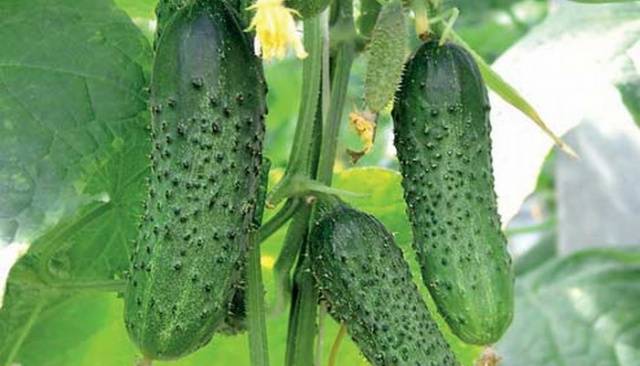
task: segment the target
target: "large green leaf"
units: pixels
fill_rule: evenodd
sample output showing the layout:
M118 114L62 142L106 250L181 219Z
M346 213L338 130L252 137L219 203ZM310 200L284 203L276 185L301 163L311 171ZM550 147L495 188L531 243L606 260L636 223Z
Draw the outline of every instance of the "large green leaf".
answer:
M495 62L492 67L497 72L533 105L553 132L561 136L584 120L625 128L634 122L622 101L616 85L627 84L638 72L630 63L629 51L638 45L640 34L640 3L590 5L565 2L553 8L546 20L534 28ZM553 141L525 116L495 95L491 94L492 113L492 133L495 183L499 209L504 223L508 222L518 211L525 198L534 190L541 166L553 145ZM625 73L621 70L630 68L635 71Z
M497 346L505 366L516 365L536 366L541 365L615 365L628 366L637 365L640 358L640 275L640 251L592 250L553 260L535 271L528 274L517 282L515 318L511 328Z
M0 3L2 52L0 59L0 250L15 247L15 242L30 245L29 253L12 269L4 304L0 312L0 365L24 360L24 364L35 357L54 354L45 350L61 349L80 357L84 336L99 328L105 320L100 307L88 306L82 317L84 324L60 323L78 288L105 285L128 266L129 242L134 235L147 167L145 156L148 149L145 128L148 122L145 89L151 56L148 43L126 15L109 1L39 0L29 1L7 0ZM56 347L43 348L44 339L55 343ZM12 263L3 263L4 271ZM50 320L57 326L46 326Z
M543 20L546 15L549 1L545 0L445 0L445 5L459 7L461 14L455 25L457 32L481 55L487 60L492 61L514 43L527 33L531 27Z

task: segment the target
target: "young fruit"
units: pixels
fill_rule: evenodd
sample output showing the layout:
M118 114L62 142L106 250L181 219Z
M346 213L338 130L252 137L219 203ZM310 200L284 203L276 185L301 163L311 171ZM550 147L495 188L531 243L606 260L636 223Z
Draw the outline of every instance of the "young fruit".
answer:
M369 111L378 114L391 102L401 80L406 54L406 44L407 36L405 15L400 0L394 0L382 7L372 32L371 39L367 53L367 66L364 85L365 101Z
M394 241L393 237L375 217L345 206L340 205L324 215L313 228L310 237L310 252L312 260L312 270L324 299L330 304L329 311L336 320L345 324L351 336L368 360L374 365L454 365L458 363L431 316L412 278L410 271L401 251Z
M510 324L513 313L513 272L497 209L492 168L489 114L489 103L485 86L474 60L463 48L448 43L441 47L435 41L423 44L408 63L400 90L397 94L393 113L396 147L403 177L403 184L409 217L413 227L414 245L422 270L423 279L439 309L454 333L466 342L476 344L491 344L498 340Z
M246 251L249 235L255 226L255 213L258 200L264 131L265 90L260 61L254 56L252 46L225 2L195 0L176 14L168 24L157 48L151 83L152 136L151 171L149 194L132 261L128 288L125 295L125 324L130 336L146 357L153 359L174 359L192 352L207 343L224 318Z

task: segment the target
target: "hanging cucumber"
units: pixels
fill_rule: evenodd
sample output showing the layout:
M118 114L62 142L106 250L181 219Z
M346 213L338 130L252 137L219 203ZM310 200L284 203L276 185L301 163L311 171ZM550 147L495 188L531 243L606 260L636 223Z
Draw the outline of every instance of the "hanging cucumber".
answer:
M208 342L216 328L222 323L245 257L248 238L255 225L255 212L258 207L266 91L260 60L253 55L253 48L235 17L224 1L195 0L179 11L168 24L158 44L151 80L152 139L151 174L145 212L132 258L128 286L125 296L125 324L131 338L148 359L173 359L189 354Z
M383 6L372 31L371 40L367 52L367 66L364 83L365 103L370 112L377 114L390 104L401 81L405 58L407 43L406 20L401 1L394 0Z
M393 111L395 142L403 178L403 184L409 217L413 227L414 245L422 270L423 279L439 309L454 333L466 342L476 344L491 344L498 340L510 324L513 314L513 272L497 209L492 167L489 113L490 106L485 86L474 60L463 48L450 44L440 47L437 42L429 42L422 45L408 63Z
M314 225L309 239L313 273L316 278L322 297L329 303L329 312L336 320L345 324L352 338L372 365L458 365L455 357L431 316L412 278L410 271L401 251L394 241L393 237L375 217L345 206L340 205L327 213Z

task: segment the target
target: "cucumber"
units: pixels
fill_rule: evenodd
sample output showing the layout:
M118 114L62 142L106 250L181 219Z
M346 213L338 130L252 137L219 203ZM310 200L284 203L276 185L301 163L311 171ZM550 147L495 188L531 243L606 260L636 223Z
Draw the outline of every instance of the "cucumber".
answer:
M171 17L181 9L188 5L190 0L159 0L155 8L156 20L156 29L154 41L154 48L157 47L157 43L164 32L164 29L171 19ZM246 7L250 5L251 0L221 0L224 1L237 12L237 15L243 29L248 25L246 17L247 15L245 11Z
M310 254L313 259L312 270L323 299L328 302L330 314L338 321L345 323L352 338L369 361L374 365L456 365L458 362L430 314L412 278L409 267L393 237L375 217L340 204L325 215L313 226L310 236Z
M255 57L250 43L226 2L195 0L173 16L158 44L151 80L152 145L149 193L132 258L125 298L125 324L130 337L146 357L152 359L174 359L190 353L207 343L224 318L245 258L249 235L255 227L255 212L258 205L264 131L265 98L266 88L259 59Z
M397 94L393 112L395 143L403 179L404 195L413 229L413 243L422 271L422 277L440 311L455 334L467 343L483 345L496 342L509 326L513 315L513 271L497 209L492 167L489 112L490 108L487 91L477 66L469 53L459 46L447 44L441 47L434 41L423 44L408 62L401 87Z
M215 331L225 335L237 335L247 330L246 317L246 304L247 298L246 294L247 276L247 272L246 267L248 258L244 257L242 261L242 268L238 274L240 279L235 285L235 292L227 306L227 312L223 322ZM257 230L261 226L264 210L264 205L268 188L268 179L271 163L269 159L265 158L261 167L260 180L260 185L257 200L258 204L255 209L254 218L254 225Z
M286 0L285 5L290 8L298 12L302 18L309 18L317 15L325 9L326 9L331 2L331 0Z
M401 81L403 69L405 61L407 42L406 22L401 0L394 0L382 7L372 32L371 39L367 53L367 67L365 75L364 88L365 102L370 112L377 114L390 104Z

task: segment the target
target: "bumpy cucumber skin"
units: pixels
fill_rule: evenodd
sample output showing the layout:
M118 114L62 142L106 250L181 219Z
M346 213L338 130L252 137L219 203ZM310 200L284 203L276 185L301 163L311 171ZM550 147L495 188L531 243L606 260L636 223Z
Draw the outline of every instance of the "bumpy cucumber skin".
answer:
M242 269L239 274L240 278L235 285L235 292L231 300L227 305L227 312L223 322L217 327L216 332L227 335L236 335L242 333L247 330L246 317L246 281L247 277L246 268L247 257L242 259L243 265ZM262 165L260 177L260 185L257 200L258 204L255 209L254 218L254 223L256 229L261 225L264 211L264 205L268 188L268 178L271 165L270 160L265 158ZM259 245L259 243L254 243L254 245Z
M174 359L192 352L208 342L216 328L223 320L245 257L248 237L254 227L255 213L258 200L264 131L265 97L266 90L260 60L255 57L250 44L225 2L196 0L173 17L158 45L151 82L152 140L150 188L144 215L132 259L128 288L125 295L125 324L130 336L145 356L154 359Z
M285 5L290 8L296 10L303 18L307 18L312 17L317 15L321 12L328 7L332 0L286 0Z
M382 7L371 35L371 41L368 46L367 63L364 86L365 103L371 112L380 113L392 100L401 81L405 58L407 36L406 31L406 21L402 5L399 0L395 0Z
M345 323L351 336L368 360L374 365L458 365L455 357L431 316L412 278L409 268L392 236L375 217L345 206L339 206L322 216L324 217L314 226L310 236L310 250L313 260L312 269L323 298L328 301L330 314L338 321Z
M440 48L436 42L427 42L417 51L408 63L400 90L397 94L393 113L396 147L403 178L403 185L408 214L413 227L414 245L422 270L423 279L439 309L455 334L466 342L483 345L496 342L509 326L513 315L513 271L497 209L492 166L489 113L490 108L486 88L474 59L462 48L448 43Z
M157 43L164 32L165 27L170 21L172 16L177 13L183 8L187 6L190 0L159 0L155 8L156 20L156 29L154 41L154 48L157 47ZM241 20L241 26L246 29L246 19L242 19L245 15L243 10L249 5L250 0L215 0L218 1L225 1L229 6L237 11L237 14Z

